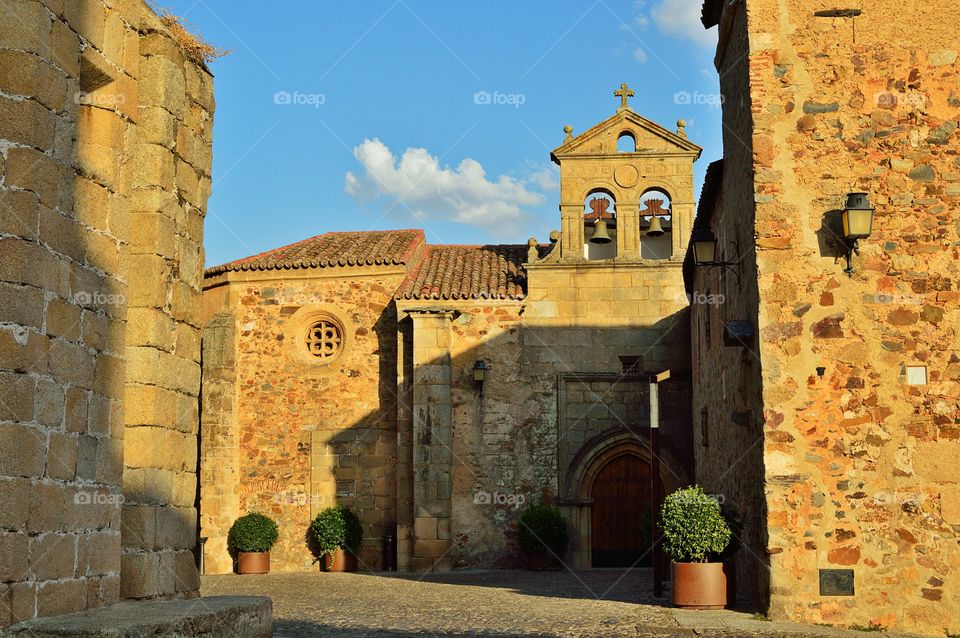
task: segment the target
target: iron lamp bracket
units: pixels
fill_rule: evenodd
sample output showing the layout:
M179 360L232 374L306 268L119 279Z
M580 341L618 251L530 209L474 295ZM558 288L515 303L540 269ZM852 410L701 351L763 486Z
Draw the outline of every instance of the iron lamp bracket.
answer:
M851 278L854 271L852 263L852 258L855 253L858 257L860 254L859 241L858 237L853 239L844 239L843 244L844 255L846 262L846 266L843 271Z
M741 283L740 265L742 260L740 254L738 242L731 240L729 243L733 246L734 254L734 258L728 261L721 255L719 260L701 265L709 271L716 268L723 268L729 271L735 275L738 288Z

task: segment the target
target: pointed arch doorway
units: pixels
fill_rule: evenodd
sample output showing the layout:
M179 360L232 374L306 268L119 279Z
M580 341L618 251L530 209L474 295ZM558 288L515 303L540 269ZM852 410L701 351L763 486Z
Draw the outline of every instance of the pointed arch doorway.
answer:
M651 467L646 460L635 454L624 453L607 461L596 473L591 489L591 497L593 501L591 528L591 560L593 568L647 566L652 565L651 540L651 506L652 500Z
M600 434L585 442L570 463L563 479L564 497L559 501L575 533L571 541L571 562L578 569L597 567L632 567L650 545L652 476L649 440L643 431L634 432L615 429ZM660 494L667 494L689 483L686 466L667 444L661 447ZM648 566L652 564L648 556L635 566ZM595 560L594 552L599 552Z

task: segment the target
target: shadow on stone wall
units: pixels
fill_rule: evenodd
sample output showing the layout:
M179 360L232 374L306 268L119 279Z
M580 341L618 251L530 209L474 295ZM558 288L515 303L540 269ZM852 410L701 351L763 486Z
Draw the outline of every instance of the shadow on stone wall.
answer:
M329 436L314 432L310 446L294 458L277 458L277 465L250 466L241 447L237 481L284 490L284 477L295 471L310 475L309 509L300 504L277 505L274 493L252 493L240 499L240 512L295 507L297 521L281 530L283 534L300 539L287 550L315 556L306 536L311 518L322 508L340 502L358 511L366 529L361 566L377 571L384 566L384 537L393 534L400 548L397 563L408 568L410 558L448 559L448 567L517 567L523 564L515 544L515 525L522 507L541 499L556 501L562 494L570 463L587 444L622 431L634 437L640 447L649 447L648 383L623 370L622 356L639 360L645 373L672 369L672 378L660 389L663 472L672 475L671 483L682 483L694 475L690 409L689 316L686 309L644 327L524 325L522 318L465 307L447 326L451 338L444 354L414 362L418 333L407 316L397 322L395 305L391 303L375 322L378 350L350 355L377 357L379 408L354 419ZM571 416L557 398L561 377L594 384L594 396L577 397L568 407L581 411ZM472 376L476 360L484 360L490 368L482 389ZM283 436L303 438L301 432L287 431Z

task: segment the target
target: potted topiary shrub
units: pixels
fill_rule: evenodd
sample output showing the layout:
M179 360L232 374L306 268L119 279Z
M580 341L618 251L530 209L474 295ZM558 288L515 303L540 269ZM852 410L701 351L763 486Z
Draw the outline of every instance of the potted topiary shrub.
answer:
M723 609L727 601L726 579L723 562L709 562L725 550L730 540L731 532L721 513L719 504L716 499L708 495L698 485L678 490L666 497L662 506L660 525L663 535L663 549L672 561L671 566L672 601L677 606L702 609Z
M361 543L363 532L362 525L358 517L347 506L337 505L323 509L311 523L310 530L321 558L327 571L351 572L357 569L357 553Z
M236 570L240 574L268 573L270 568L270 550L278 540L278 526L272 519L262 514L254 512L240 517L234 522L228 533L228 548L236 557Z
M527 560L528 569L540 571L545 570L562 559L568 544L568 534L567 525L558 508L542 503L527 508L522 512L518 525L518 543Z

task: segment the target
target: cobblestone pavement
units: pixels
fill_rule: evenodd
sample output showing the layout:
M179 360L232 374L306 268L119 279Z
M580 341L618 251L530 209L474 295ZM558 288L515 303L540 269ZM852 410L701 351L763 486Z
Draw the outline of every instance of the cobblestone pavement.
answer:
M202 595L267 595L273 599L275 637L326 636L341 638L423 636L442 638L473 636L531 636L613 638L623 636L764 636L789 637L864 636L858 632L847 632L813 626L770 622L755 619L748 613L679 611L666 607L666 600L653 601L650 570L594 570L575 572L476 571L440 574L318 573L204 576Z

